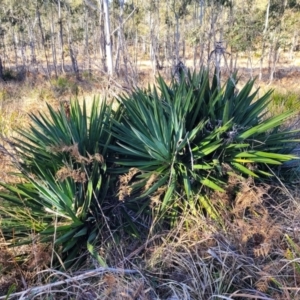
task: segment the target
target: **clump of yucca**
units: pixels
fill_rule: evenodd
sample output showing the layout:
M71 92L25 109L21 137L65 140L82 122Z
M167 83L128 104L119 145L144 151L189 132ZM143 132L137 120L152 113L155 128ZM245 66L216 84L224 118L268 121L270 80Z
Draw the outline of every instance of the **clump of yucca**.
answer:
M66 267L77 261L79 256L88 248L100 264L106 263L94 250L94 245L110 237L115 241L125 233L135 237L147 232L153 221L171 224L185 210L197 211L203 209L207 214L221 222L218 212L209 199L210 191L223 192L228 178L232 173L259 178L272 175L267 167L277 166L295 157L289 154L291 145L296 139L297 131L282 130L279 125L296 112L286 112L275 117L266 118L265 113L271 92L257 99L257 91L252 93L254 81L248 81L240 91L236 91L236 76L231 76L222 89L218 88L215 75L211 83L207 70L201 69L200 73L185 73L180 83L173 82L169 85L159 76L156 87L150 87L146 90L136 89L130 95L118 97L119 107L114 111L111 104L93 100L91 114L87 113L85 101L80 107L78 100L72 101L70 106L62 106L58 112L48 105L49 118L41 114L31 115L32 125L20 131L21 138L14 141L22 183L16 185L2 184L6 189L0 196L5 200L0 209L1 227L7 240L13 244L30 242L34 233L38 233L42 241L53 241Z
M166 217L174 220L183 209L198 209L203 206L212 217L219 218L209 199L209 190L224 191L229 174L235 173L256 178L272 176L268 169L294 158L290 153L293 143L299 141L296 137L298 131L281 130L280 125L296 113L291 110L274 117L266 118L266 112L271 91L258 98L258 90L253 91L254 80L248 81L239 92L236 88L237 78L233 74L220 90L215 74L211 83L208 71L202 68L199 73L183 73L181 81L174 81L169 85L159 76L157 87L150 87L146 90L137 89L131 95L118 98L120 106L124 107L125 114L122 120L113 122L112 134L116 139L118 145L109 145L110 149L117 153L117 160L111 159L118 167L113 171L121 174L133 167L140 171L131 182L131 192L126 201L137 203L143 202L154 210L154 216L160 219Z

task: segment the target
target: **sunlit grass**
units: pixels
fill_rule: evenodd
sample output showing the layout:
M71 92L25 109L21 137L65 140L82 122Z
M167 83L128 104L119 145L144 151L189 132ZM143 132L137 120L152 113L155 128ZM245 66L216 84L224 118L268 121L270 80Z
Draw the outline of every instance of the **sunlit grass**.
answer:
M272 95L271 97L271 101L269 107L270 113L274 115L290 110L299 111L300 113L300 93L291 91L286 93L278 91L275 90Z

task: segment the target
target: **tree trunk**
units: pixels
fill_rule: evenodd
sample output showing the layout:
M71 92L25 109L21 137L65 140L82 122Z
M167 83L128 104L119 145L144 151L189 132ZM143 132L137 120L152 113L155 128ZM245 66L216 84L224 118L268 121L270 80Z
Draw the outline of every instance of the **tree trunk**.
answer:
M271 56L270 67L270 73L269 78L270 82L272 82L274 78L274 76L276 69L277 64L279 59L280 53L280 45L278 40L275 34L274 39L273 45L272 47L273 51Z
M177 65L178 64L180 60L179 53L179 44L180 40L179 25L179 16L175 13L176 26L175 29L175 65Z
M69 10L68 13L69 14L67 20L68 18L67 24L68 36L68 40L69 52L71 60L72 66L73 71L76 76L77 79L79 79L79 70L77 61L76 56L74 51L73 46L71 27L70 21L71 17L71 13Z
M200 68L204 65L204 55L205 45L204 38L203 34L201 34L199 42L200 46L199 64ZM203 23L205 7L205 2L204 0L200 0L200 13L199 17L200 27L203 28L203 27L204 21Z
M120 8L118 20L119 20L118 29L118 36L117 43L114 43L114 45L117 44L115 50L116 54L115 63L115 71L119 77L120 65L120 60L121 52L123 52L124 51L122 43L123 42L122 37L122 33L123 11L123 0L119 0L119 4Z
M157 58L156 49L156 39L155 28L154 19L154 15L151 10L149 13L150 31L150 58L152 66L153 74L155 77L157 69L156 56Z
M13 45L14 51L15 61L15 65L17 71L18 69L18 57L17 48L18 40L15 30L13 30Z
M55 34L54 29L54 22L53 9L51 5L51 20L50 24L51 30L51 42L52 58L54 69L55 74L55 78L59 77L58 76L57 71L57 67L56 50Z
M262 79L263 63L265 54L266 42L266 36L268 29L269 20L270 2L272 0L268 0L268 1L265 18L265 24L263 32L262 52L261 54L260 63L259 81L260 80Z
M108 71L108 75L113 76L113 64L112 49L110 31L110 16L109 11L108 0L103 0L103 5L105 30L105 39L106 59Z
M59 32L60 50L61 68L62 73L65 73L65 65L64 52L64 48L63 31L63 22L61 14L61 0L58 0L58 16Z
M0 81L3 81L3 68L2 59L0 56Z
M260 61L260 69L259 76L259 80L262 80L263 67L264 57L265 57L266 43L267 42L263 41L262 48L261 56Z
M85 34L85 43L84 52L85 62L87 59L87 66L89 77L93 76L92 75L91 64L91 59L89 45L89 22L88 24L89 19L88 14L88 10L86 6L84 8L85 15L84 13ZM85 67L86 69L86 64Z
M103 0L99 0L100 13L99 14L100 33L99 37L100 47L95 47L95 55L99 52L101 59L101 61L103 68L104 71L107 72L106 53L105 31L105 27L104 20L103 15L104 17L103 6ZM96 35L95 36L96 38Z
M21 33L21 37L22 41L21 43L21 47L20 52L21 50L21 54L23 66L24 70L25 69L27 65L26 46L27 48L26 44L25 39L24 33L25 34L23 30Z
M250 68L250 78L253 79L253 64L252 57L252 53L250 49L249 48L247 52L248 56L247 63L247 68Z
M29 39L30 55L30 64L35 64L36 62L35 47L34 36L34 32L32 23L31 22L28 26Z
M48 79L50 79L51 73L47 52L45 40L44 33L42 26L41 18L39 9L37 6L36 10L38 21L38 25L40 30L42 42L43 47L44 51L45 59L46 59L47 71L47 75Z
M297 30L295 30L293 36L292 41L289 52L289 58L292 62L294 58L294 51L297 41L298 34Z

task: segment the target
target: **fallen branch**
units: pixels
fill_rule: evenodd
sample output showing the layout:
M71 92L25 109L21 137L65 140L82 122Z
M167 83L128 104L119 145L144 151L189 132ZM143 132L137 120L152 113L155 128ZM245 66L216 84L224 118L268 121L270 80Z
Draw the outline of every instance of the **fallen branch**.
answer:
M97 276L104 272L117 273L130 274L139 273L139 271L137 270L133 270L117 268L105 268L101 267L96 269L92 270L85 271L79 275L72 277L67 278L69 279L62 280L41 286L30 288L24 291L15 293L9 295L3 296L0 297L0 300L3 299L7 299L7 300L11 299L15 297L19 297L18 300L24 299L24 297L28 297L41 292L48 289L50 290L51 288L66 284L71 283L91 277Z

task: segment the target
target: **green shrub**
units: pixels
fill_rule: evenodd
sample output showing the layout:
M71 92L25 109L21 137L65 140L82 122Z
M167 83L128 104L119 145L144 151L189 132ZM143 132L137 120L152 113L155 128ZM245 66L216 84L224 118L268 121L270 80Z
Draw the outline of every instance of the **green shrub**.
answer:
M65 95L63 94L69 93L75 96L78 96L79 88L76 82L74 82L68 78L66 77L61 76L56 79L53 79L51 82L53 89L54 93L58 96Z
M88 116L85 101L81 109L77 100L72 102L70 106L66 103L57 111L48 105L49 118L42 114L37 115L31 114L32 124L30 128L19 131L20 138L15 140L17 155L19 160L18 167L25 182L15 185L1 184L11 193L1 192L1 197L6 200L1 205L0 213L1 217L0 221L2 230L6 238L11 242L15 244L30 242L29 233L39 233L42 242L54 241L57 249L61 249L60 255L66 267L72 264L72 260L79 257L81 252L87 249L87 245L92 244L104 228L108 229L119 226L121 221L117 212L113 211L114 205L109 194L110 177L106 172L107 165L106 160L108 144L112 143L112 137L110 133L110 118L119 119L120 111L113 111L112 106L98 100L93 101L90 114Z
M180 207L192 208L203 207L216 219L217 215L207 196L210 190L222 191L226 184L226 178L232 172L254 177L267 176L272 176L267 170L266 165L278 165L295 157L284 153L290 153L291 142L300 141L295 138L296 132L280 131L280 125L295 113L290 111L275 117L265 118L266 109L270 100L271 91L256 100L257 91L251 93L255 81L250 81L237 93L235 86L237 81L236 76L230 77L222 89L218 90L216 75L210 84L208 72L203 69L197 74L189 74L178 84L174 81L169 87L162 78L158 78L158 87L149 88L145 91L137 88L131 96L124 96L119 99L120 105L124 106L126 114L121 122L113 121L112 133L119 143L108 147L118 154L118 159L113 161L119 168L115 168L114 172L131 174L133 167L136 175L130 182L130 188L127 197L129 202L145 201L145 206L153 207L156 203L155 216L160 219L168 218L175 219L180 211ZM198 203L194 202L198 197Z
M3 72L2 80L3 79L5 81L13 81L18 79L18 75L17 72L10 69L5 69Z
M49 118L42 114L31 115L32 123L30 127L19 132L20 138L14 141L18 167L23 181L17 185L1 184L7 191L2 191L0 195L3 199L0 209L1 227L6 239L14 245L31 242L34 233L38 233L42 241L54 241L55 247L67 268L87 249L94 254L94 244L110 236L120 236L125 232L136 237L142 232L141 228L148 230L153 221L170 224L186 209L203 210L213 218L222 221L209 199L210 191L224 191L227 178L232 173L255 177L271 176L266 166L276 166L295 157L289 154L292 142L300 142L296 138L297 131L280 130L280 125L296 112L286 112L275 117L267 118L265 114L271 91L256 100L257 91L251 94L254 81L249 81L238 93L235 88L236 76L230 77L222 89L218 89L216 77L210 82L208 72L203 69L197 74L187 74L179 84L172 82L169 86L160 76L157 87L150 87L146 90L136 89L131 95L119 97L119 107L115 110L105 102L93 101L89 115L84 101L82 109L77 100L63 104L58 112L48 105ZM105 263L98 254L97 260Z
M299 111L300 107L300 95L297 93L293 92L281 93L277 91L275 91L272 95L271 99L270 106L271 113L275 114L279 112L280 113L284 111L292 110L296 110Z

